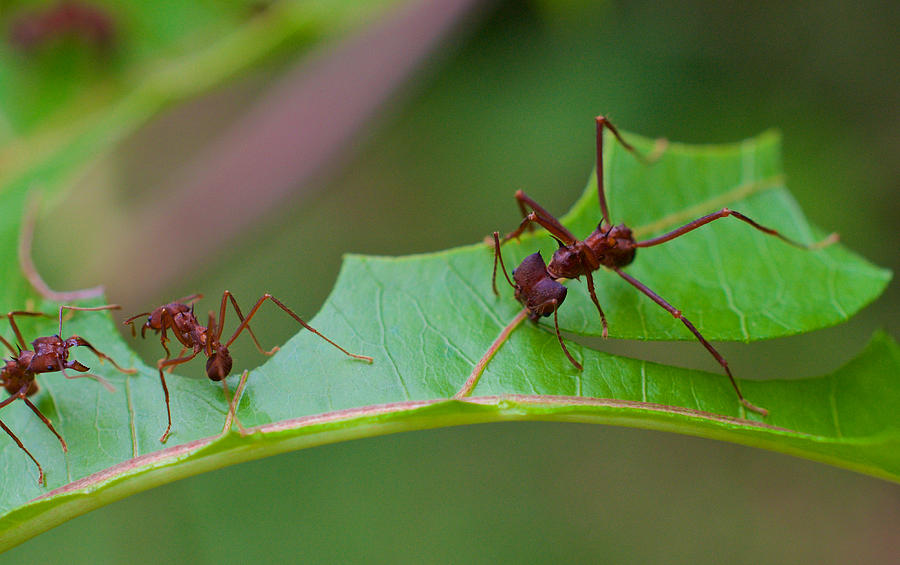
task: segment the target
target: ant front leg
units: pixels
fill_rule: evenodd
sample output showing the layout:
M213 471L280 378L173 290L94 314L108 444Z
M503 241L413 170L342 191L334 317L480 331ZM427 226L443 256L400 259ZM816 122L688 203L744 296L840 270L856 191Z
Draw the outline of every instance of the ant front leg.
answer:
M661 244L676 238L718 219L732 216L769 235L774 236L795 247L806 250L815 250L835 243L839 237L837 233L832 233L821 241L811 244L804 244L788 238L775 230L761 225L739 212L726 208L719 211L697 219L662 236L635 243L634 247L649 247Z
M499 295L496 286L496 275L498 259L504 275L510 286L516 289L516 286L510 278L505 267L502 256L499 237L499 232L495 231L493 234L495 253L492 278L492 287L495 295Z
M136 374L137 370L133 368L126 369L117 364L112 358L98 350L85 339L74 334L65 340L67 347L86 347L96 355L101 361L109 361L119 372L126 374Z
M619 269L615 269L616 273L659 305L666 310L674 317L682 322L709 352L723 368L729 378L741 404L750 410L755 412L763 416L767 416L768 412L766 409L756 406L745 399L729 367L727 362L711 344L707 341L690 321L678 310L642 283Z
M501 243L504 243L514 238L518 238L522 233L532 222L537 223L545 229L556 239L565 245L571 245L578 241L576 237L551 214L531 198L519 189L514 195L522 211L526 211L526 206L532 209L532 212L524 215L523 219L518 228L504 237Z
M0 421L0 426L29 457L35 464L39 471L39 484L45 484L44 473L40 464L30 451L26 448L19 438L14 434L10 428ZM18 399L26 399L29 384L25 384L19 391L0 402L0 409ZM39 412L39 411L37 412L53 432L62 442L64 451L68 451L65 443L46 418ZM34 405L29 403L31 407Z
M169 437L172 424L170 405L169 394L164 374L164 369L169 366L174 366L188 362L198 355L202 349L197 349L189 355L173 359L160 360L157 364L161 383L163 390L167 413L167 426L159 441L164 444Z
M553 310L555 330L558 341L564 353L569 360L576 368L579 372L583 370L583 366L575 360L565 345L560 333L558 322L558 317L557 313L559 304L556 299L552 299L551 303L553 306Z
M182 346L181 350L179 352L177 357L182 357L189 348L186 346ZM171 356L169 351L167 347L163 343L163 346L166 351L166 357L162 360L168 360ZM174 371L175 366L169 366L166 372L170 374Z

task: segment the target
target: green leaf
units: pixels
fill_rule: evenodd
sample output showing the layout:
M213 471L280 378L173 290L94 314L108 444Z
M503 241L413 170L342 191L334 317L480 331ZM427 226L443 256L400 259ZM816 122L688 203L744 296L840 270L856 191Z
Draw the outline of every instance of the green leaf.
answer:
M47 470L48 488L38 486L35 465L7 438L0 438L0 455L7 477L0 489L0 547L9 547L74 516L141 490L225 465L313 445L406 430L504 420L562 420L636 426L726 440L806 457L896 481L900 480L900 350L890 338L878 333L865 351L845 367L819 378L742 382L746 398L771 410L769 418L743 413L726 376L614 356L572 343L570 348L586 367L579 373L567 361L547 324L522 323L504 340L468 399L452 399L489 347L521 310L507 286L498 298L490 290L492 255L488 246L479 244L431 254L396 258L348 256L334 290L311 324L352 352L374 356L374 365L350 359L310 332L301 331L267 362L251 372L237 414L250 435L220 434L228 410L220 387L206 380L199 364L183 367L169 378L174 430L166 447L157 442L167 420L156 370L138 360L103 313L76 313L64 331L79 333L124 365L139 368L139 375L123 376L80 350L75 356L117 386L113 394L86 380L67 381L58 375L43 376L36 402L70 444L65 455L54 437L21 402L5 407L0 416L22 439ZM683 310L710 339L757 339L810 330L839 322L878 296L891 276L840 246L806 253L727 218L659 248L642 250L628 270ZM780 183L777 137L767 134L739 145L699 148L672 146L659 163L647 168L611 144L607 157L612 215L651 235L727 204L804 242L824 235L808 225ZM611 336L656 339L693 339L684 328L646 298L608 273L598 273L599 295L609 318ZM16 191L0 194L4 279L0 306L21 309L29 295L15 265L13 252L22 196ZM573 281L559 320L566 329L588 335L599 333L599 318L581 283ZM591 184L566 221L576 234L587 234L597 222L596 190ZM548 254L555 244L540 232L503 248L510 265L540 246ZM27 337L55 332L52 321L37 321L26 328ZM264 306L266 316L284 315L272 306ZM237 297L242 304L255 297Z
M749 341L795 334L840 323L877 297L890 279L890 272L874 266L837 244L812 253L792 247L733 218L725 218L657 247L640 249L633 264L625 269L680 310L710 339ZM727 206L804 244L819 241L829 233L811 226L786 188L782 174L780 137L772 131L738 144L696 147L673 144L659 161L648 167L633 158L610 135L605 143L607 197L613 222L631 226L637 239L648 239ZM694 340L683 325L616 275L599 274L597 293L601 305L609 309L610 336L637 339ZM560 317L561 328L585 335L600 335L601 327L584 284L575 283ZM591 233L600 218L594 179L564 222L577 235ZM637 147L647 154L653 148L650 140L631 137ZM544 247L548 259L553 247Z
M84 42L59 40L34 52L21 52L9 41L0 42L0 189L8 191L37 185L50 194L72 182L87 166L170 104L202 93L247 70L285 54L298 54L326 38L346 31L384 10L395 2L334 1L275 2L257 14L251 2L201 3L168 1L151 3L129 0L103 7L115 24L115 38L109 49L99 50ZM0 24L12 25L16 18L37 8L3 11Z

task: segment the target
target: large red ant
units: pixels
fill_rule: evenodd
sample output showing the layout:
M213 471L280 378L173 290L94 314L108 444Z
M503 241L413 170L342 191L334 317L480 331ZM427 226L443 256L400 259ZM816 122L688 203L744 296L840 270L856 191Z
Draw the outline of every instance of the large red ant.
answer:
M264 301L270 300L301 324L305 328L317 335L350 357L372 362L371 357L350 353L312 327L276 298L267 293L261 296L245 318L232 294L226 290L222 296L218 320L210 311L207 327L200 325L194 313L193 303L201 298L202 294L194 294L144 313L138 314L126 320L123 324L130 325L135 335L134 320L143 316L149 316L141 328L142 339L147 329L151 329L160 335L160 341L167 354L157 364L166 404L168 424L159 441L166 442L172 425L168 391L163 371L188 362L202 352L208 357L206 365L207 377L213 381L221 381L227 398L228 392L225 380L232 368L232 359L228 349L236 339L245 329L249 332L258 351L265 355L272 355L280 348L276 347L268 351L263 350L251 328L249 323ZM225 343L221 342L226 309L229 300L240 319L240 324ZM179 357L172 359L167 344L167 330L171 330L182 347ZM190 354L183 355L188 349L192 350Z
M49 316L43 312L20 311L8 312L7 318L16 337L16 347L0 335L0 340L14 355L6 360L0 372L0 385L11 395L0 403L0 409L18 399L22 400L41 420L60 441L63 451L67 453L67 444L49 421L29 398L38 392L39 388L35 378L39 373L60 372L68 379L83 377L93 378L109 390L114 390L110 384L100 376L87 373L90 369L74 359L69 359L69 349L80 346L87 347L102 361L107 360L118 370L127 374L135 373L135 369L123 369L111 358L96 349L85 339L75 334L63 340L62 333L63 310L93 311L119 309L119 305L108 305L96 307L80 307L64 305L59 307L59 329L56 335L38 338L32 342L29 350L15 321L15 316ZM1 420L0 426L32 460L37 465L39 472L39 483L44 484L44 473L40 464L19 439ZM67 373L67 369L83 373L74 375Z
M624 140L616 128L604 116L597 116L596 122L597 168L598 197L602 218L596 229L584 240L579 240L551 214L520 190L514 194L524 218L518 228L503 238L503 242L516 238L533 223L537 223L548 231L559 245L550 262L546 266L539 253L527 257L513 273L515 283L506 278L515 289L516 298L524 304L532 321L553 314L558 339L566 355L576 368L582 369L563 344L556 321L556 312L567 294L559 281L585 276L590 296L600 315L602 326L602 336L607 338L608 330L607 320L596 296L592 274L602 266L613 271L683 323L724 369L742 405L764 416L768 414L766 410L751 403L744 398L727 362L680 311L642 283L621 269L634 261L637 248L652 247L674 239L718 219L732 216L767 234L775 236L793 246L808 250L817 249L837 241L837 234L832 234L818 243L807 245L788 238L775 230L761 225L739 212L726 208L697 219L663 235L643 241L635 241L631 229L624 224L612 225L605 195L603 180L603 129L608 129L625 149L644 162L654 160L645 158ZM494 234L494 280L498 257L506 275L500 252L501 240Z

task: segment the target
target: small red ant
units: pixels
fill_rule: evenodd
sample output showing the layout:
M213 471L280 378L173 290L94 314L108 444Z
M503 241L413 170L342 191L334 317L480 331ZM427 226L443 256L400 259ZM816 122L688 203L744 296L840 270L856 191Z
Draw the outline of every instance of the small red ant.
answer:
M32 349L28 349L23 337L15 321L15 316L34 316L51 317L42 312L20 311L8 312L7 318L16 337L16 347L0 335L0 340L14 355L6 360L0 372L0 385L11 395L0 403L0 409L18 399L22 400L41 420L60 441L63 451L67 452L67 444L50 422L29 398L39 391L39 387L34 377L40 373L61 372L66 379L84 377L93 378L109 390L114 391L113 387L102 377L88 373L89 368L74 359L69 359L69 349L80 346L87 347L102 361L107 360L118 370L127 374L134 374L136 369L123 369L113 359L94 348L87 340L75 334L63 340L62 333L63 310L93 311L119 309L119 305L108 305L96 307L80 307L64 305L59 307L59 329L57 335L38 338L32 342ZM39 472L39 483L44 484L44 473L40 464L19 439L1 420L0 426L32 460L37 465ZM84 374L71 375L66 372L67 368Z
M251 328L249 323L264 301L270 300L306 328L349 356L372 363L371 357L350 353L312 327L276 298L267 293L261 296L245 318L232 294L226 290L222 296L218 320L210 311L207 327L200 325L194 313L193 303L201 298L202 294L194 294L144 313L138 314L124 321L124 325L130 325L135 336L134 320L143 316L149 316L141 328L142 339L149 328L159 334L161 343L166 352L165 357L157 362L161 383L163 388L167 411L168 425L160 439L164 443L168 438L172 424L168 391L163 370L188 362L202 352L208 357L206 365L207 377L213 381L221 381L227 398L228 390L225 380L232 368L232 359L228 349L236 339L245 329L249 332L258 351L265 355L272 355L280 348L276 347L268 351L263 350ZM230 301L241 322L227 341L222 344L221 339L227 304ZM171 330L175 337L183 346L178 358L170 359L171 354L166 344L168 340L167 330ZM189 349L193 350L189 355L182 355Z
M732 216L767 234L777 237L791 245L806 250L818 249L837 241L837 234L832 234L820 242L808 245L790 239L773 229L765 227L739 212L726 208L697 219L663 235L643 241L636 241L626 224L612 225L605 195L603 180L603 129L608 129L625 149L641 161L648 163L657 158L645 158L624 140L616 128L604 116L597 116L596 124L598 198L602 216L597 228L584 240L579 240L551 214L520 190L514 194L524 218L518 228L503 238L503 242L516 238L533 223L537 223L548 231L559 245L548 266L538 253L528 256L519 268L513 271L515 296L526 308L532 321L553 312L557 336L565 354L577 369L583 368L575 361L564 345L556 321L556 312L565 297L565 288L557 281L585 276L590 296L600 315L602 326L602 336L607 338L608 330L607 320L596 296L592 274L602 266L613 271L683 323L724 369L742 405L766 417L768 411L751 403L744 398L727 362L680 311L639 281L621 269L634 261L637 248L656 246L676 238L718 219ZM494 234L494 279L498 257L505 271L500 254L500 239Z
M106 49L112 44L115 34L115 23L110 15L102 9L86 2L71 0L61 0L55 4L25 13L13 21L10 27L10 41L22 50L29 51L48 44L57 39L67 37L75 37L100 49Z

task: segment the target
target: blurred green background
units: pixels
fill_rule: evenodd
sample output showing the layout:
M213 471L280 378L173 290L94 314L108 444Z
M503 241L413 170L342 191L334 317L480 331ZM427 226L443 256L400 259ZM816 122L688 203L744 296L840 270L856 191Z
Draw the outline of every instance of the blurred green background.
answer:
M334 283L342 252L401 254L441 249L479 240L494 229L509 230L519 221L512 193L519 187L560 215L581 192L594 162L593 117L602 112L626 130L688 142L732 142L775 126L783 132L787 183L813 223L840 232L843 243L879 264L899 269L897 226L900 184L897 35L900 13L892 2L820 2L813 6L696 2L665 6L650 2L604 3L547 0L472 3L448 36L322 168L270 211L212 249L194 250L193 266L171 279L135 281L135 264L85 257L85 242L109 242L156 197L173 192L171 179L269 90L293 62L281 57L202 98L171 109L129 139L61 203L70 215L92 223L80 239L71 238L71 224L40 224L36 252L38 265L65 265L45 274L55 288L106 283L109 299L137 312L199 290L212 298L227 287L245 302L267 290L311 317ZM1 556L2 562L245 562L249 560L390 563L621 563L895 562L900 552L900 490L893 484L815 463L739 446L657 432L586 425L529 423L485 425L411 433L320 447L219 470L137 495L66 523ZM723 352L740 376L799 377L826 372L857 354L876 327L897 335L900 295L894 283L880 300L846 325L808 335L755 344L722 344ZM611 342L599 347L627 355L716 371L697 343L656 344ZM270 312L256 330L264 343L280 343L297 330L288 319ZM245 343L234 357L255 367L258 355ZM146 361L156 360L158 345L137 342ZM232 219L206 219L212 232ZM125 220L105 222L99 214L112 212ZM192 242L170 248L175 256Z

